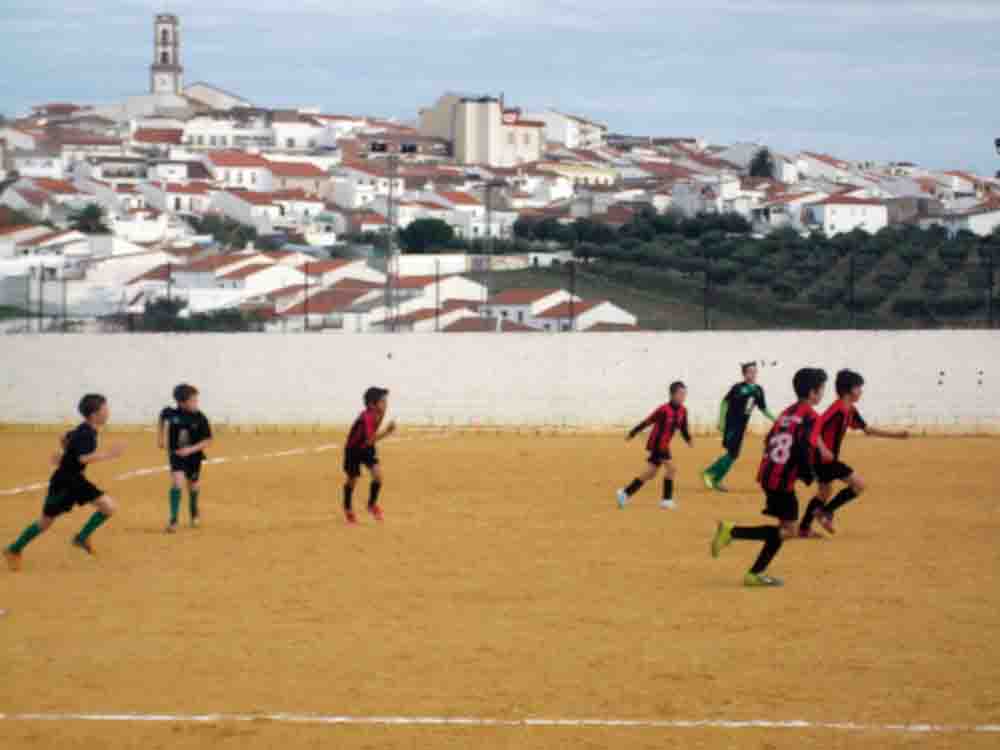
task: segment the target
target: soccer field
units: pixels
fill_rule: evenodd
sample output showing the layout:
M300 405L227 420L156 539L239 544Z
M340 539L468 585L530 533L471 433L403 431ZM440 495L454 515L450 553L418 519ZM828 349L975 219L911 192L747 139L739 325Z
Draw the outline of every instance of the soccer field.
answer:
M115 434L113 428L102 440L127 442L127 455L87 473L118 501L118 514L93 536L99 557L93 561L68 544L88 513L79 508L27 548L21 573L0 572L0 747L7 748L578 748L996 748L1000 734L973 729L1000 723L1000 443L986 438L916 439L904 442L849 436L843 456L868 480L869 492L841 514L835 540L787 542L771 569L787 581L783 590L746 590L739 584L759 545L736 542L713 561L707 549L717 519L761 522L762 496L753 483L759 441L752 437L730 478L731 495L708 493L697 472L721 452L715 437L676 447L679 510L658 509L658 482L648 484L624 512L612 497L643 465L642 443L617 436L405 431L379 445L386 476L383 525L362 514L360 527L347 527L340 512L340 434L219 434L209 457L230 459L205 468L201 528L165 536L167 474L131 474L164 463L152 433ZM0 492L46 480L56 433L2 432ZM0 495L0 542L9 543L40 510L42 490ZM511 724L296 723L307 714L323 717L463 717ZM105 721L59 718L64 714L161 716L162 721ZM808 722L786 727L718 726L759 720ZM523 719L593 719L594 725L523 723ZM364 479L354 502L363 509L368 483ZM191 722L193 714L239 715ZM940 724L920 733L899 724Z

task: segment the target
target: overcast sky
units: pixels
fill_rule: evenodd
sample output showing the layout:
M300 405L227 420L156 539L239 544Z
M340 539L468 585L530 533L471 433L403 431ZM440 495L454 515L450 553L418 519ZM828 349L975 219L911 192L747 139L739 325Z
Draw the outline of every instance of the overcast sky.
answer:
M102 102L146 91L152 51L152 14L165 8L180 16L186 82L208 81L265 106L319 106L330 113L375 114L409 119L443 92L505 93L507 102L530 110L548 106L605 121L614 131L667 135L704 135L713 142L760 141L788 151L806 148L849 158L912 160L930 167L966 168L993 175L1000 167L992 142L1000 133L1000 0L574 0L201 0L5 0L0 22L0 111L10 116L44 101Z

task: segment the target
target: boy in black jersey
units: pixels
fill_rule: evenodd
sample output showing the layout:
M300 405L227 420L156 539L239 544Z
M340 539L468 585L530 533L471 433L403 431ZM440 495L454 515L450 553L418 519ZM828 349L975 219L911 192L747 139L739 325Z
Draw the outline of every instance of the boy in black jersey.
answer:
M167 533L175 533L178 527L178 519L183 483L188 482L190 521L192 527L198 527L200 520L198 503L200 491L201 466L205 457L204 449L212 443L212 434L209 421L199 409L199 390L188 384L180 384L172 391L177 407L165 407L159 415L157 435L159 449L167 448L172 482L169 493L170 519L166 529Z
M3 551L11 571L20 570L23 549L35 538L48 529L58 516L71 511L75 506L93 504L96 510L72 541L73 545L94 556L95 552L90 540L90 535L114 514L115 501L85 478L84 472L90 464L119 457L124 449L118 444L104 451L98 451L98 431L109 420L110 412L106 398L99 394L87 394L81 400L77 408L85 420L61 439L62 452L55 457L57 467L51 478L41 517L26 528L14 543Z

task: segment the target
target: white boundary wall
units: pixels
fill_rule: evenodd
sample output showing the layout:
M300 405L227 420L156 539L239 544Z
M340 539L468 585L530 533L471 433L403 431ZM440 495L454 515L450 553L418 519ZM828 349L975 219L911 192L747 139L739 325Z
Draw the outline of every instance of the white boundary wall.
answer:
M109 396L116 424L152 423L178 381L194 382L201 390L203 410L217 424L348 424L359 413L363 388L373 384L392 388L391 411L404 425L632 426L666 398L668 382L680 378L688 384L691 415L696 427L714 426L720 398L739 377L739 361L762 361L760 379L774 412L792 402L791 377L799 366L823 366L830 374L847 365L862 372L868 382L861 410L870 422L946 431L1000 433L1000 333L984 331L838 332L747 332L604 334L415 334L347 336L315 334L81 335L10 336L0 339L0 423L58 423L76 420L75 405L82 393L95 390ZM832 381L824 403L832 399Z

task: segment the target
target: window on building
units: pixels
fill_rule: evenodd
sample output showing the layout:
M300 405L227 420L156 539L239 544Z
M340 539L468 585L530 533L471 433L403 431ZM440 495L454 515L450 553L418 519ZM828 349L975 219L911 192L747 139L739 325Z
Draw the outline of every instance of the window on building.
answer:
M524 145L530 145L531 143L531 134L527 132L523 134L523 141Z
M522 311L518 311L517 315L517 319L519 323L523 323L524 321L524 312Z
M513 146L515 145L515 137L516 139L515 133L511 132L508 135L508 145Z
M209 145L213 146L217 145L217 140L215 135L209 137Z
M503 310L501 313L501 317L505 319L507 319L509 314L507 310Z
M243 184L243 173L240 171L234 171L235 180L237 184Z
M295 147L295 139L293 138L287 138L286 141L286 147L291 149Z
M162 44L166 45L169 44L169 32L167 29L163 29L161 34Z
M256 184L257 180L256 179L256 171L251 171L250 174L250 180L251 184Z
M309 139L308 144L309 148L315 148L317 144L317 143L316 139Z
M161 64L165 65L169 64L169 55L166 51L161 54Z
M174 210L179 212L182 208L181 198L179 197L175 197L174 202Z

